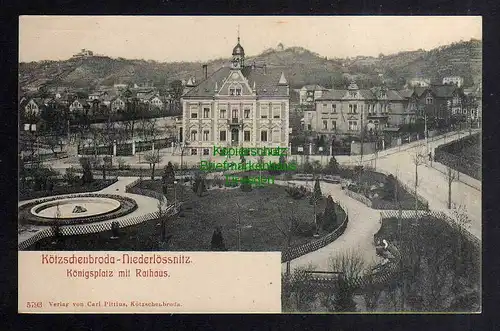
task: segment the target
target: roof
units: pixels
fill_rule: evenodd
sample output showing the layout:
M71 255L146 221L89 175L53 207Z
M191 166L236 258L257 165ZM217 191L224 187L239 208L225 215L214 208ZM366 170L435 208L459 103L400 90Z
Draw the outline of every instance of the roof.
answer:
M87 100L79 98L74 101L77 101L83 105L81 106L88 106L89 104L87 101Z
M403 98L410 98L412 95L414 91L413 89L405 89L397 91L399 95Z
M247 82L252 89L255 83L255 87L257 96L288 96L288 86L278 84L283 73L268 73L266 74L263 68L253 68L249 66L241 69L241 72L247 80ZM220 89L231 73L232 69L228 67L222 67L213 73L194 87L188 90L182 97L213 97L216 93L215 88Z
M329 90L324 87L316 84L317 85L306 85L301 88L302 89L308 90L312 90L316 91L318 90L327 91Z

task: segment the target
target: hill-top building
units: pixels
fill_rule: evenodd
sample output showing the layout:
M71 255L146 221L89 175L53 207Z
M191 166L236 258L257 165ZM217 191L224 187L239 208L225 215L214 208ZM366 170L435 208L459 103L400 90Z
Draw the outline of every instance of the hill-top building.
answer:
M290 94L289 85L284 73L278 74L268 73L265 66L259 68L254 64L249 66L245 64L245 53L238 36L238 44L233 48L231 65L222 67L209 76L205 67L204 77L200 82L190 79L181 100L183 112L182 125L179 132L182 143L186 143L189 148L185 155L210 155L214 146L269 147L288 147L289 121L289 104Z

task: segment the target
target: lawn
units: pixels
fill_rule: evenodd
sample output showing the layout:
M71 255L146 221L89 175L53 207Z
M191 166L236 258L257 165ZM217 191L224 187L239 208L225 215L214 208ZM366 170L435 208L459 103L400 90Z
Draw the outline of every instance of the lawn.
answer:
M168 220L166 228L167 236L171 235L168 249L175 251L209 251L213 232L218 225L221 229L227 250L237 250L237 220L239 215L241 227L240 251L281 251L285 246L285 237L277 228L286 229L286 224L279 219L286 219L292 215L306 222L313 222L313 208L308 199L295 200L288 196L283 186L270 185L247 192L242 191L238 188L210 188L203 197L198 197L189 186L178 185L175 194L177 199L185 201L182 213ZM58 250L157 250L161 231L159 221L151 221L134 226L121 229L120 238L111 241L111 231L88 235L65 237L64 242ZM51 239L44 239L33 245L30 249L35 250L49 250L54 249ZM161 180L152 181L146 180L140 183L140 188L161 191ZM292 246L306 243L317 238L294 235L291 242ZM344 219L344 213L339 207L336 214L339 220ZM321 200L317 208L318 213L323 211L325 202ZM171 189L167 194L167 199L173 199L175 193ZM325 231L320 231L320 236L327 235Z
M362 194L372 201L372 208L383 210L397 210L400 203L402 210L411 210L415 209L415 196L399 183L395 182L393 190L388 191L388 185L390 185L389 178L387 175L369 170L363 170L360 176L350 169L343 169L340 174L344 178L352 179L353 184L349 186L349 189L357 193ZM427 209L426 204L422 201L418 200L418 209ZM395 199L397 191L397 200Z
M111 185L117 181L116 177L115 179L108 179L104 180L100 179L96 179L91 183L86 184L82 186L79 182L70 184L61 179L55 179L54 185L52 190L47 190L35 191L30 188L21 188L19 191L19 199L20 201L45 197L57 195L68 194L80 193L93 192L99 191Z

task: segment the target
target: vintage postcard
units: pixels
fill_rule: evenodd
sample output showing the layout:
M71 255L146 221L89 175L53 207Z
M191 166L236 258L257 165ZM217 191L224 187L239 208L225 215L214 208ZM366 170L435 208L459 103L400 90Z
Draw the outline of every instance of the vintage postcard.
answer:
M19 23L19 201L18 205L19 313L417 313L426 312L481 313L482 19L476 16L68 16L20 16Z

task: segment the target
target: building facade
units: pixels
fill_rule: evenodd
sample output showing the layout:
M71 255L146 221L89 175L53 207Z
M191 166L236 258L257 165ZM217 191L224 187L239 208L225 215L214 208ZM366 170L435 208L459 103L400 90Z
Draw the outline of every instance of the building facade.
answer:
M407 100L395 90L390 90L384 86L370 89L359 89L356 83L352 82L346 90L332 90L316 100L314 110L305 112L304 123L306 130L313 131L323 135L359 135L363 127L367 131L381 131L388 127L397 127L406 123L410 123L415 120L415 113L410 110L407 106Z
M450 76L448 77L444 77L442 81L443 85L455 85L458 87L462 87L464 82L464 80L462 77L458 76Z
M314 105L315 100L321 97L325 93L329 91L329 90L319 85L304 85L299 91L299 104L302 105Z
M288 147L289 125L289 104L290 94L289 85L283 73L279 74L268 72L265 66L259 68L254 64L249 66L245 65L245 53L238 36L238 42L232 53L232 61L230 66L221 68L210 75L206 74L206 78L198 82L194 79L190 79L181 100L183 114L182 119L182 126L179 130L179 139L189 150L185 155L211 155L214 146L261 147Z

